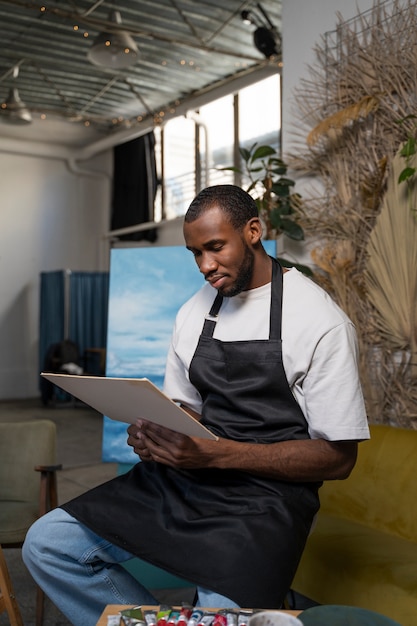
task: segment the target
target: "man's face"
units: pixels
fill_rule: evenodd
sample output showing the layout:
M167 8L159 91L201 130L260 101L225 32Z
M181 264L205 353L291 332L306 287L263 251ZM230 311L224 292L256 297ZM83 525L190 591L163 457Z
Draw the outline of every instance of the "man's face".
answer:
M254 259L254 253L246 241L243 233L235 229L220 209L215 206L204 212L199 218L192 222L184 224L184 234L186 246L193 254L200 271L204 275L206 280L225 297L232 297L249 288L253 277Z

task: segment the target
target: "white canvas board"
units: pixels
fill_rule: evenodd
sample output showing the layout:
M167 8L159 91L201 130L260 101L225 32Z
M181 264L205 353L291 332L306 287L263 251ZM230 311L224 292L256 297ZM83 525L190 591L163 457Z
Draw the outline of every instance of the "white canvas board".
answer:
M175 431L186 435L217 440L216 436L197 420L190 415L164 394L147 378L136 379L107 377L81 376L65 374L41 373L43 377L111 419L132 424L138 419L142 418Z

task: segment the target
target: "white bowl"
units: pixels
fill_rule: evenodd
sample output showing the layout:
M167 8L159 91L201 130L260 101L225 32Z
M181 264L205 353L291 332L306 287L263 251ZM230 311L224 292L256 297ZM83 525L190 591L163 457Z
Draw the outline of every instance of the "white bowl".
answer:
M303 626L302 622L294 616L288 613L280 611L275 611L272 610L268 611L261 611L254 614L250 617L248 622L248 626Z

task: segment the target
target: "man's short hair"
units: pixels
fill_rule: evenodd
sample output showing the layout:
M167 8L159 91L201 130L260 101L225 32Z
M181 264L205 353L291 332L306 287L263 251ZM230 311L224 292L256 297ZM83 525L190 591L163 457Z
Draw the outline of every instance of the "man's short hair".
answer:
M237 186L228 184L226 185L218 185L207 187L200 192L191 203L185 215L184 221L187 223L192 222L198 218L206 211L216 206L222 210L234 228L240 230L252 217L258 217L258 211L257 206L253 198L245 191Z

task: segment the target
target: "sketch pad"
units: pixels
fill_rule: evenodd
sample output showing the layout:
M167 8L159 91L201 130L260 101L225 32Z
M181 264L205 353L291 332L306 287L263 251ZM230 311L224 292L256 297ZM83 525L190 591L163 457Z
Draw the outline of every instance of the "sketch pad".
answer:
M175 431L186 435L217 440L217 436L212 433L204 426L161 392L152 382L145 378L137 379L71 375L63 374L42 373L41 376L87 404L102 414L114 420L134 424L138 418L142 418Z

